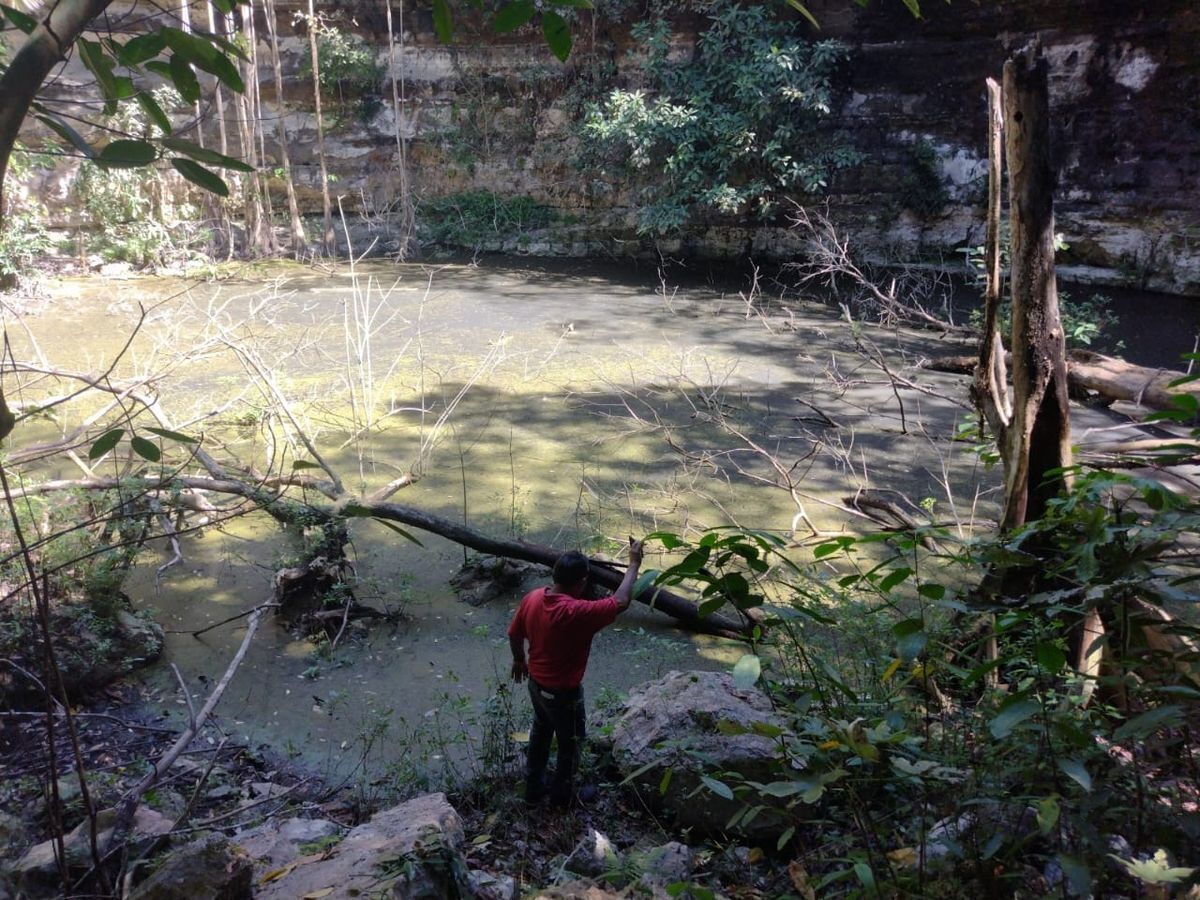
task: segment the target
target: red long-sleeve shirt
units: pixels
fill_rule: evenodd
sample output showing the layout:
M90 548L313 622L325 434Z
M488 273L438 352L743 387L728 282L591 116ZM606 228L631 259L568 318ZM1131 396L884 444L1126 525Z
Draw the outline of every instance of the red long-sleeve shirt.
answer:
M527 665L530 677L540 685L548 689L568 690L578 687L583 680L594 635L615 620L620 610L618 598L611 596L592 601L573 597L550 588L537 588L522 599L508 629L509 638L529 642Z

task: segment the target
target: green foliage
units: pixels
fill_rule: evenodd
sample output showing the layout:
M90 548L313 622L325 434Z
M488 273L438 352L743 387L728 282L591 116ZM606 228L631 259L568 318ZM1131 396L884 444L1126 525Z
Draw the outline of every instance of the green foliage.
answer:
M488 244L527 237L530 231L551 226L557 221L555 211L526 196L502 197L489 191L473 191L429 199L420 203L417 210L419 230L423 241L454 247L478 248Z
M1118 353L1125 344L1114 336L1119 326L1119 318L1111 308L1112 299L1098 292L1083 300L1074 301L1069 292L1060 291L1058 296L1060 317L1063 326L1067 347L1091 347ZM986 283L985 248L979 245L960 250L974 282L981 287ZM1000 272L1009 272L1011 240L1010 223L1002 219L1000 231ZM1003 294L997 308L997 325L1002 335L1009 336L1012 328L1011 301ZM971 312L969 322L972 327L982 330L984 310L976 309ZM1069 248L1061 234L1055 234L1055 251L1063 251Z
M369 122L379 109L382 101L380 91L385 69L376 57L374 50L359 36L340 29L332 22L319 16L314 26L317 31L317 46L320 88L323 94L335 102L334 114L337 121L346 122L355 119L362 123ZM302 75L312 78L311 60L307 56L302 66Z
M136 107L162 137L149 128L135 131L114 130L120 137L97 149L54 109L35 99L31 113L77 153L103 169L140 168L164 157L188 179L207 190L227 194L223 179L200 163L249 172L249 167L240 161L202 148L179 138L167 140L173 128L161 90L151 91L143 86L154 77L168 83L175 98L191 103L199 100L200 90L196 69L208 73L232 91L241 92L245 88L233 58L245 58L236 44L214 34L187 32L172 26L163 26L121 42L118 38L91 39L80 36L74 43L79 59L93 76L103 101L102 110L105 117L124 115ZM32 20L19 20L8 12L9 19L17 29L28 33ZM233 9L228 0L218 0L213 4L225 13Z
M1045 518L1007 536L963 544L939 528L896 535L839 536L813 546L811 564L797 563L787 545L760 533L720 529L691 542L666 531L651 536L679 561L651 578L660 584L691 584L706 598L722 597L739 609L760 608L767 630L732 670L743 686L758 681L769 694L784 724L752 730L774 742L777 754L771 776L757 781L714 771L703 782L706 791L742 802L729 827L768 813L779 818L778 848L797 840L796 853L817 896L914 894L932 896L1045 894L1128 896L1145 884L1189 879L1200 822L1186 813L1192 776L1187 761L1196 748L1187 727L1200 697L1194 659L1167 660L1147 643L1142 626L1158 621L1150 609L1194 604L1195 563L1172 555L1179 537L1200 528L1200 506L1155 482L1107 472L1079 472L1073 493L1054 502ZM1110 659L1088 703L1087 680L1074 669L1077 623L1092 608L1102 613ZM994 584L1029 585L1018 597L994 596ZM819 850L805 851L813 822L819 822ZM1195 625L1176 623L1172 633L1200 637ZM999 652L993 660L982 654L993 634ZM946 548L933 553L921 549L927 536ZM720 721L723 734L746 733L740 726ZM970 624L994 621L992 635Z
M639 190L640 232L656 235L677 231L704 213L772 216L782 195L789 192L817 193L826 187L833 172L857 162L859 155L814 129L832 111L834 67L846 54L843 46L833 41L808 42L799 36L799 26L777 19L767 7L719 0L707 8L708 25L699 35L695 57L679 62L670 57L670 29L663 17L637 24L633 31L647 79L647 90L613 90L603 103L591 106L582 128L590 149L583 158L584 167L601 171L614 162Z
M921 219L929 219L940 213L951 199L941 175L937 152L930 142L921 140L907 149L908 160L901 183L899 197L900 204Z
M95 158L84 161L71 187L85 220L92 226L88 250L99 253L106 261L125 261L137 266L161 265L188 252L189 245L206 235L194 225L199 213L191 204L171 205L167 199L171 192L163 185L164 171L152 165L157 152L147 141L112 141ZM203 150L182 139L166 136L157 122L140 106L120 106L107 124L121 133L160 134L159 143L175 152L186 153L188 157L170 159L172 167L190 181L219 194L228 192L223 180L188 156L221 165L222 154ZM160 88L151 95L156 106L173 108L183 101L171 88Z

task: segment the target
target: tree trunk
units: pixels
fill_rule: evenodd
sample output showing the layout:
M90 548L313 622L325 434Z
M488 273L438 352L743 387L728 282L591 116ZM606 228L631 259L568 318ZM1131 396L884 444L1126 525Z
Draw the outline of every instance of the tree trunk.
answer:
M1009 397L1007 371L1003 341L997 326L997 311L1001 294L1000 237L1001 203L1003 175L1003 103L1000 85L993 79L987 78L989 120L989 173L985 247L986 286L984 295L985 309L984 328L979 357L974 369L974 382L972 389L975 402L1002 448L1006 448L1006 436L1013 415Z
M232 257L234 246L233 230L225 200L214 195L208 199L219 229L225 238L227 256ZM220 80L214 78L214 93L220 152L224 155L229 155L229 147L224 100ZM214 34L219 34L217 15L211 2L206 2L209 30ZM233 178L240 178L240 176L230 176Z
M264 8L270 46L277 107L277 139L279 148L280 160L286 191L289 215L290 235L293 256L299 259L306 249L306 240L302 222L300 217L292 173L284 114L285 106L283 82L277 32L278 26L275 4L274 0L264 0Z
M1069 486L1069 476L1049 475L1050 471L1071 465L1070 433L1064 335L1060 321L1054 263L1053 171L1049 152L1048 64L1035 43L1018 52L1004 64L1003 85L1011 226L1013 334L1012 340L1014 401L1012 422L1006 439L1005 508L1001 527L1007 531L1044 514L1047 502Z
M256 249L259 254L270 257L278 255L273 226L273 214L268 185L267 163L259 82L258 45L254 18L255 14L253 2L248 2L244 8L243 31L247 42L246 87L244 94L249 115L249 138L252 149L252 164L255 170L250 176L256 184L255 194L259 205Z
M399 190L400 220L399 226L400 238L399 258L403 260L408 257L415 232L415 215L408 178L407 159L407 140L402 133L402 102L404 98L403 73L404 19L404 6L401 0L399 16L401 57L398 66L396 58L396 45L393 29L391 0L388 0L386 8L389 48L389 65L391 77L393 100L394 134L397 147L397 159Z
M202 116L200 100L198 98L193 105L193 112L195 119L194 125L197 145L204 147L204 138L202 124ZM180 7L181 30L188 34L192 33L190 6L191 0L182 0Z
M330 198L327 165L324 142L324 127L320 83L320 70L317 37L317 21L313 0L308 0L308 32L310 49L314 96L314 106L317 128L317 143L323 206L322 250L327 255L332 255L335 247L335 238L332 221L332 206Z

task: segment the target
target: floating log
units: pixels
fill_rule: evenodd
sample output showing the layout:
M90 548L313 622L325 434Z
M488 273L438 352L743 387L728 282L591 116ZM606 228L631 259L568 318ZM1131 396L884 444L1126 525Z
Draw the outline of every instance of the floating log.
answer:
M496 539L455 522L414 507L388 502L350 502L338 511L348 517L369 517L403 524L436 534L482 553L540 564L552 568L563 550L544 545ZM686 598L661 588L651 588L641 592L636 599L649 606L670 616L689 628L700 632L744 639L755 626L754 616L740 622L717 613L703 617L694 603ZM609 589L618 588L624 572L610 568L605 561L592 560L591 577L593 582Z
M1173 397L1189 395L1200 399L1200 380L1172 387L1171 382L1184 377L1184 373L1165 369L1144 367L1087 350L1071 350L1068 355L1068 379L1072 389L1092 391L1108 399L1130 402L1147 409L1161 410L1174 408ZM956 355L929 360L923 366L936 371L964 374L972 374L978 359L973 355Z

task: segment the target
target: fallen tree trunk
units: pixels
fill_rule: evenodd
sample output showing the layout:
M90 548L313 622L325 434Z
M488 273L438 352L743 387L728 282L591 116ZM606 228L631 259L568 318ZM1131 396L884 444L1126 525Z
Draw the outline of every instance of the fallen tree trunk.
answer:
M341 514L350 517L369 517L403 524L436 534L482 553L530 562L552 567L563 551L549 546L517 541L507 541L490 537L460 524L410 506L388 502L350 502L341 509ZM661 588L641 592L639 601L672 617L696 631L730 637L745 638L755 621L739 622L718 614L701 616L695 604L686 598ZM608 567L604 561L593 560L591 581L614 590L622 580L623 572Z
M1145 367L1090 351L1073 350L1068 353L1068 379L1071 389L1092 391L1108 399L1131 402L1148 409L1161 410L1174 408L1174 397L1190 395L1200 400L1200 381L1172 387L1171 382L1184 377L1184 373ZM979 359L973 355L957 355L928 360L923 366L937 371L965 374L972 374ZM1006 363L1011 360L1011 355L1006 354Z
M369 518L404 525L435 534L481 553L526 561L551 567L564 550L549 546L494 538L459 523L411 506L369 499L347 498L331 504L301 503L259 483L243 482L228 475L224 478L196 475L142 476L138 483L142 491L158 491L172 487L237 496L253 502L282 523L302 521L309 525L321 525L338 519ZM743 623L719 614L701 616L695 604L685 597L661 588L641 592L639 601L670 616L692 630L726 637L745 638L756 624L752 617ZM62 480L27 486L13 492L14 496L42 494L60 490L114 490L124 485L119 479L94 477ZM624 573L602 560L593 560L593 582L614 590L620 583Z

